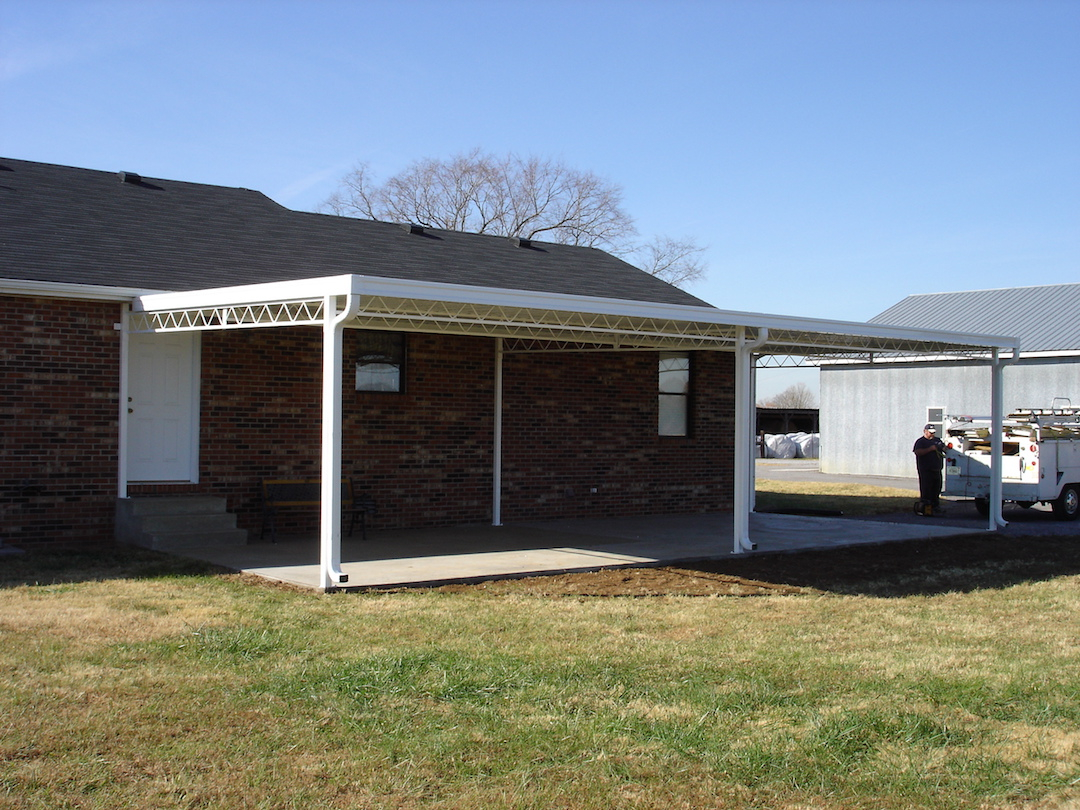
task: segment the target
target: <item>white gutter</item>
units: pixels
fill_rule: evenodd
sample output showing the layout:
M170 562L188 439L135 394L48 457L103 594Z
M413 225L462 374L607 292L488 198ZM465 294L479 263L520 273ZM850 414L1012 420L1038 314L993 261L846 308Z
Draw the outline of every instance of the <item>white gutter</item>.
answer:
M92 285L0 278L0 295L19 295L41 297L128 302L140 296L155 294L159 291L136 288L117 287L101 285Z
M355 316L360 304L358 296L347 295L343 312L337 313L337 297L328 294L324 297L322 426L321 507L320 534L320 578L323 590L331 590L348 582L348 575L341 572L341 489L342 467L342 410L343 340L344 324Z
M167 292L143 295L133 303L133 312L148 312L189 309L323 298L327 296L343 296L355 293L353 280L361 277L349 275L304 279L177 292Z
M746 340L745 327L740 326L737 330L736 344L735 395L734 499L733 510L733 553L738 554L756 549L749 535L749 517L751 509L753 471L752 436L751 425L756 415L753 399L753 351L768 340L769 332L768 328L760 328L755 340Z

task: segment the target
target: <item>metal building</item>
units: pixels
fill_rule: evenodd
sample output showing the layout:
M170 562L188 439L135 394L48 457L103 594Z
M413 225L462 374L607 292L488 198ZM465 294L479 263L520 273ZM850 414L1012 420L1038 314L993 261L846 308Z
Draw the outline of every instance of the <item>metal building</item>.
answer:
M831 473L900 476L914 476L914 464L911 449L932 409L954 414L986 415L991 413L991 390L982 364L964 359L913 361L885 357L879 362L856 365L842 363L822 365L820 378L821 470ZM1080 405L1080 282L1055 285L911 295L869 321L873 324L1018 336L1021 348L1019 359L1002 368L1004 412L1027 407L1045 408L1063 404Z

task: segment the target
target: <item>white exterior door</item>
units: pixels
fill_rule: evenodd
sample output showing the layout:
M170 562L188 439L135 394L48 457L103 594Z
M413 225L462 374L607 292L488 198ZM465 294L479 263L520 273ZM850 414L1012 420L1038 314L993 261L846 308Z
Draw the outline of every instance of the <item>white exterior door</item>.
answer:
M166 334L134 334L129 337L128 413L127 420L127 478L129 482L150 482L154 481L193 482L197 480L198 458L198 392L199 342L197 333L170 333Z

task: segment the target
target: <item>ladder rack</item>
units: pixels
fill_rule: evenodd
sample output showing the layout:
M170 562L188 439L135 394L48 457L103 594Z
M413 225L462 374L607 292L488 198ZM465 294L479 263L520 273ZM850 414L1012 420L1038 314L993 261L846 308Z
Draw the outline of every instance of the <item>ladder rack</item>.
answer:
M1002 422L1004 436L1032 436L1039 440L1046 439L1057 439L1080 440L1080 408L1063 408L1037 409L1022 409L1011 412ZM990 417L978 416L948 416L946 421L953 424L946 430L949 435L983 439L988 438L990 433L986 423L991 422Z

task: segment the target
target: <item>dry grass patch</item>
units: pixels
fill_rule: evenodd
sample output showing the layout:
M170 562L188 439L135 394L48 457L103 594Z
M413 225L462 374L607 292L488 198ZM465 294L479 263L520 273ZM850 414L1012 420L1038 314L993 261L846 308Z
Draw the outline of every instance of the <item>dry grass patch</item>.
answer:
M163 591L158 580L129 581L121 594L114 581L86 583L78 588L71 585L36 587L23 586L0 591L0 633L56 637L89 645L107 644L128 641L146 641L183 632L194 623L205 624L223 620L223 616L207 606L201 595L193 593L179 581L174 588Z
M1076 731L1080 724L1080 592L1075 573L1052 575L1045 559L1039 579L1017 582L1015 568L995 585L942 590L934 576L936 546L925 573L859 557L797 557L736 571L638 572L630 584L652 598L594 598L581 581L537 581L425 591L325 595L246 583L208 570L169 570L168 558L136 552L90 563L93 577L55 558L23 559L0 594L4 633L0 650L0 807L103 807L582 808L807 807L833 809L1056 807L1073 798L1080 775ZM755 589L753 598L696 595L703 582ZM905 579L899 594L889 595L889 571ZM1046 545L1011 551L1032 557ZM962 578L963 557L947 563Z
M813 483L759 479L756 483L756 510L761 511L836 511L848 516L863 516L907 511L911 510L914 495L908 490L859 484L839 483Z

